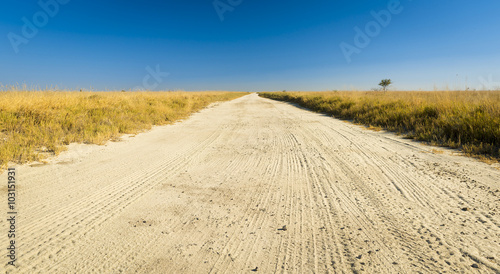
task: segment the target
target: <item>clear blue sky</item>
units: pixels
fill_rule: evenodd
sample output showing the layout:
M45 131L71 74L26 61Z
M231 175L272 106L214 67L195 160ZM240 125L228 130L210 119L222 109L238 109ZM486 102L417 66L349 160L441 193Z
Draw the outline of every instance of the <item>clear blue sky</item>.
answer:
M366 0L361 1L347 0L278 1L268 0L218 0L216 10L213 0L170 0L117 1L40 0L50 4L47 12L37 1L3 0L0 12L0 83L5 86L19 83L75 89L92 87L98 90L109 89L113 90L130 89L145 85L155 90L296 90L373 89L383 77L393 79L395 89L425 89L464 88L466 83L472 88L484 87L491 88L500 87L500 1L442 0L401 0L398 6L388 9L398 1ZM366 35L366 25L371 33L370 41L354 41L357 27ZM348 54L350 63L341 49L342 44L358 48L355 53ZM390 20L382 16L382 27L371 12L391 14ZM158 66L163 75L150 76L147 67L154 71ZM33 29L26 26L32 24L38 32L33 36Z

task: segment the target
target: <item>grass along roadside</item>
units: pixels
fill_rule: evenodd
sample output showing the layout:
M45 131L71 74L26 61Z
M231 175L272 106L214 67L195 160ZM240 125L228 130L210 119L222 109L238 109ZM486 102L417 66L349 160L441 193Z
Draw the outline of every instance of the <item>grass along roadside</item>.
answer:
M204 108L213 102L231 100L247 94L239 92L68 92L43 91L2 91L0 95L0 165L3 169L9 161L22 164L27 162L41 160L48 155L56 155L65 149L65 145L74 142L81 143L102 144L110 140L117 140L122 134L133 134L149 129L154 125L165 125L187 117L191 114Z
M496 161L500 160L500 91L439 91L435 92L264 92L258 94L266 98L296 103L312 110L332 115L337 118L352 120L356 123L372 127L379 127L402 134L410 138L436 145L460 149L468 155Z

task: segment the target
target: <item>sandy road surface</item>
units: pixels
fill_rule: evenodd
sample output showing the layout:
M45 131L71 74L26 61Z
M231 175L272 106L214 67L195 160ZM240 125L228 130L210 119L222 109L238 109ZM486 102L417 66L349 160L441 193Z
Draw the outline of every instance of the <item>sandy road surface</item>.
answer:
M6 268L11 273L139 272L145 273L249 273L253 270L262 273L288 272L292 273L361 272L371 273L460 272L496 273L500 271L500 170L466 157L432 153L432 148L385 133L371 131L328 117L303 110L285 103L263 99L254 94L203 110L182 123L156 128L150 132L105 146L74 146L47 166L19 166L18 188L19 218L17 225L18 268ZM6 221L4 216L0 221L0 242L5 253L7 240ZM1 255L1 267L5 269L6 257ZM6 212L6 203L1 202L2 215ZM7 182L5 171L0 178L1 182ZM2 187L2 200L6 193Z

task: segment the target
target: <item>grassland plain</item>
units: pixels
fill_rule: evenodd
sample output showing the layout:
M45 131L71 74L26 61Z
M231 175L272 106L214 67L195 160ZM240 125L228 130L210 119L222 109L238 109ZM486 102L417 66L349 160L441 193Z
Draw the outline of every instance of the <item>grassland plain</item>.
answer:
M17 268L6 265L11 258L0 256L0 268L12 273L253 273L365 273L500 273L500 170L470 158L431 153L431 147L389 134L365 130L358 126L298 108L286 103L250 95L198 111L181 123L155 128L146 133L104 146L85 147L82 154L71 146L68 152L42 166L19 165L16 190L22 197L22 214L16 239ZM8 203L0 203L0 227L8 227ZM0 233L0 243L8 243L8 233ZM0 183L9 181L5 172L0 175Z
M431 143L431 144L459 149L471 156L498 161L500 157L500 91L447 91L425 92L356 92L264 92L259 95L271 99L296 103L312 110L329 114L337 118L352 120L356 123L374 127L379 127L402 134L410 138Z
M23 163L44 159L47 155L56 155L65 149L65 145L74 142L83 143L102 144L109 140L115 140L123 134L133 134L149 129L154 125L165 125L184 118L214 102L231 100L247 94L239 92L69 92L43 91L2 91L0 95L0 166L5 167L8 162Z

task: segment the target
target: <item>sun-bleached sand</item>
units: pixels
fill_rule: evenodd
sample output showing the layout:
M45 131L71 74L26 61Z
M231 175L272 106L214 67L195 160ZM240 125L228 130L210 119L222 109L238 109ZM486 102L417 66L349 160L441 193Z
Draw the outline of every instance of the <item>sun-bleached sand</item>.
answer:
M465 272L500 273L500 169L470 158L454 155L453 151L431 147L384 132L377 132L288 104L262 98L252 94L235 100L214 105L183 121L102 146L71 145L68 151L42 165L17 166L18 178L17 267L7 266L7 256L1 255L0 266L9 273L243 273L254 271L264 273L330 273L361 272L372 273ZM5 255L7 246L6 189L1 188L2 197L0 244ZM8 176L3 172L0 181L6 186Z

